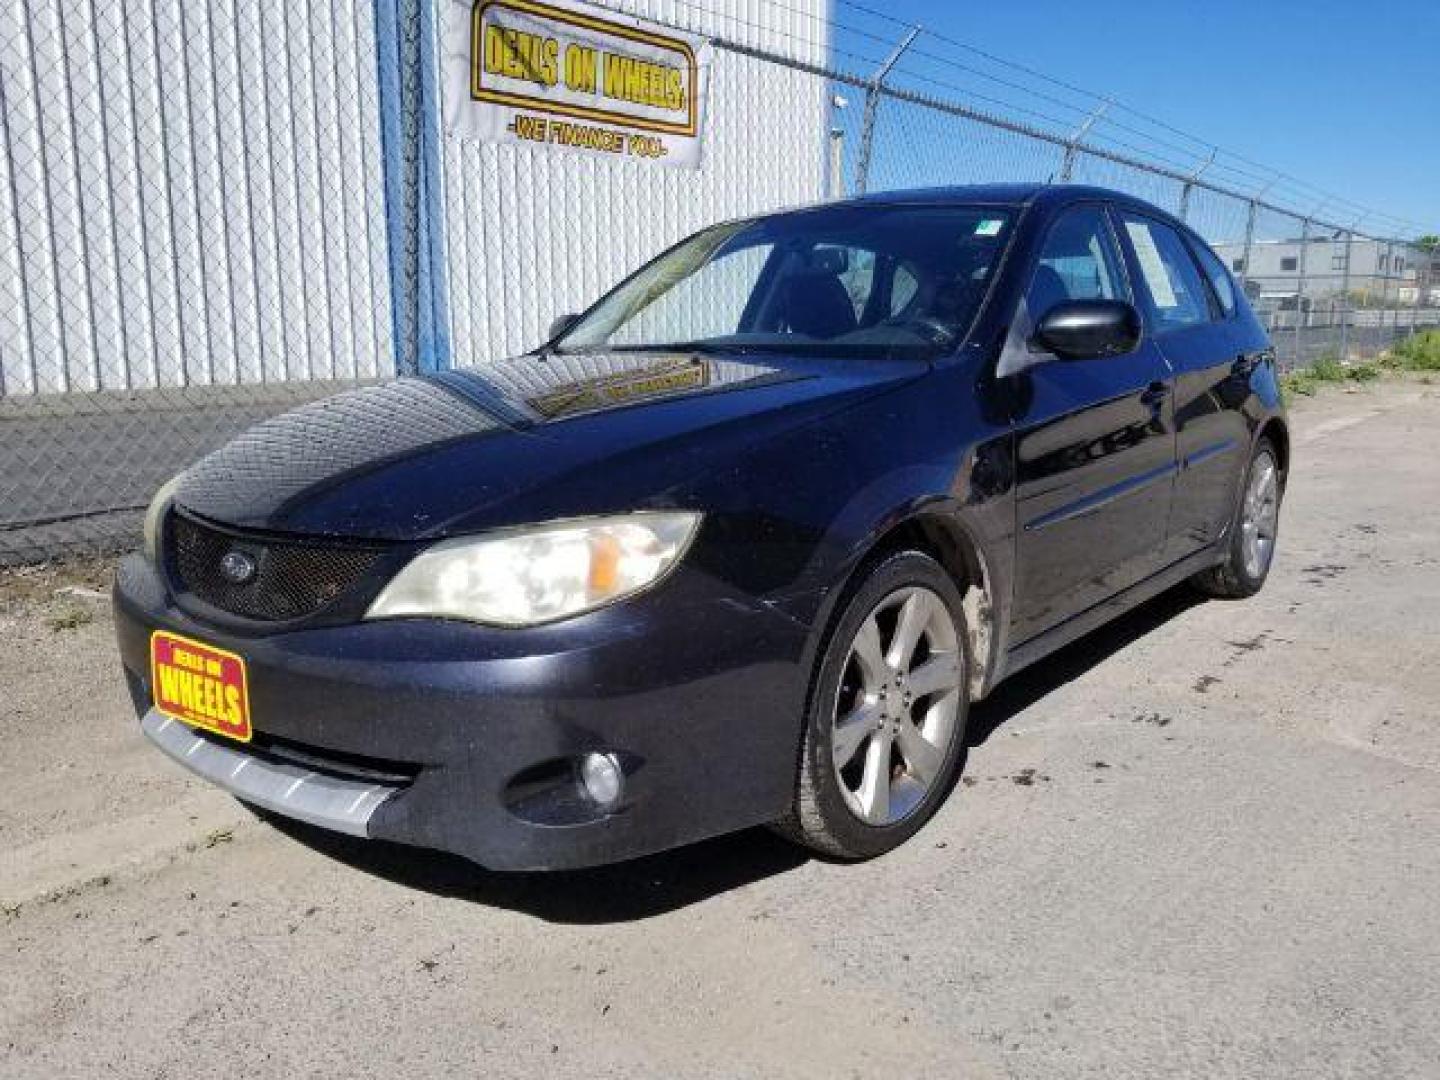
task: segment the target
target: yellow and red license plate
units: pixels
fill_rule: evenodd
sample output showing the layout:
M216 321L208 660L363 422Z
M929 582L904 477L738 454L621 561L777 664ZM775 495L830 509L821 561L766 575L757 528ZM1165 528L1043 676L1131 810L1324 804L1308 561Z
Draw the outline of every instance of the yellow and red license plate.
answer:
M152 634L150 663L153 702L160 712L194 726L240 741L250 741L251 730L245 662L240 656L170 632L158 630Z

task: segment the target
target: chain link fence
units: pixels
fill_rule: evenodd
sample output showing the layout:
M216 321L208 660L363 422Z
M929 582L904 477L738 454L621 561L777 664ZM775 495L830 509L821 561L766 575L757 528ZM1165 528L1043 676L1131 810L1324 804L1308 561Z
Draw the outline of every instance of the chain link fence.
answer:
M421 136L435 137L434 22L442 0L380 0L348 6L319 0L127 0L82 11L46 0L11 0L0 8L0 566L133 545L148 497L170 475L256 420L306 400L416 368L411 341L426 314L409 304L429 182ZM1218 250L1270 330L1284 367L1374 357L1398 338L1440 323L1440 257L1351 215L1343 200L1305 207L1234 164L1136 145L1131 130L1098 110L1070 125L934 77L955 51L904 27L883 36L893 54L883 61L857 54L821 0L620 0L611 5L715 39L721 104L707 132L707 168L693 187L655 173L674 206L653 229L617 229L612 218L634 213L597 163L574 155L549 163L562 212L533 226L539 233L624 233L626 262L639 261L701 222L794 201L893 188L1003 181L1076 182L1124 189L1184 218ZM525 239L524 214L499 214L520 174L502 160L467 185L467 162L493 153L446 143L440 150L444 230L451 230L448 291L456 357L483 363L476 335L491 322L516 332L546 326L577 284L557 282L575 262ZM766 103L766 96L825 101L815 135ZM723 144L755 131L772 150L726 154ZM596 265L575 279L597 293L616 269ZM931 72L905 61L910 48L930 56Z
M204 452L266 415L393 371L373 7L359 3L336 20L321 3L155 0L80 7L38 0L9 0L0 6L0 565L135 544L142 511L158 485Z
M1010 117L991 115L965 103L890 84L879 75L833 69L826 72L834 88L830 157L832 195L955 184L1016 181L1081 183L1116 189L1140 197L1186 221L1225 261L1271 335L1282 371L1306 367L1325 357L1347 363L1376 358L1398 341L1426 328L1440 326L1440 249L1334 221L1320 210L1309 214L1274 204L1262 195L1206 181L1202 158L1189 173L1088 141L1082 132L1069 137Z

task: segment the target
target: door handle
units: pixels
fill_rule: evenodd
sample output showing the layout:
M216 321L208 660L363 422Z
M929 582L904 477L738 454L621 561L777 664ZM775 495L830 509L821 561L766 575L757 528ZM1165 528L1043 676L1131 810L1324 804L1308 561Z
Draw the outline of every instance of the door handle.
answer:
M1169 393L1169 388L1167 384L1162 382L1152 382L1140 395L1140 401L1151 409L1158 412Z

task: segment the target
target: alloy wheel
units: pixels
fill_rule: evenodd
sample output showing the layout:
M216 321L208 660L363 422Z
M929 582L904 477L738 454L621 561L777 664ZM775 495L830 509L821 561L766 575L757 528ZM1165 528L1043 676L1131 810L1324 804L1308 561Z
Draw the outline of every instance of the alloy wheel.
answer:
M1262 451L1254 461L1243 502L1241 520L1241 554L1246 574L1252 579L1259 579L1266 573L1273 555L1279 508L1279 485L1278 470L1274 457L1267 451Z
M832 724L833 764L845 802L855 817L872 826L891 826L913 813L941 777L959 712L964 671L955 622L942 598L926 587L910 586L889 594L872 609L855 635L841 674Z

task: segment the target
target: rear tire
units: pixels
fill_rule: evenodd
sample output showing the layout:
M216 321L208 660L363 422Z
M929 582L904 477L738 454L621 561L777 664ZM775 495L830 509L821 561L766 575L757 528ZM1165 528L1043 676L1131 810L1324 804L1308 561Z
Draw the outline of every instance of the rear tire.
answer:
M1191 580L1201 591L1218 598L1237 599L1253 596L1263 587L1273 561L1278 532L1280 506L1283 499L1285 480L1274 445L1268 437L1262 437L1257 443L1246 474L1244 487L1229 530L1225 558L1221 563L1195 575Z
M911 551L888 556L871 570L845 600L817 664L806 719L794 799L789 814L774 826L785 836L824 855L846 860L868 859L893 849L920 829L944 801L963 749L968 708L968 642L960 592L946 571L930 556Z

